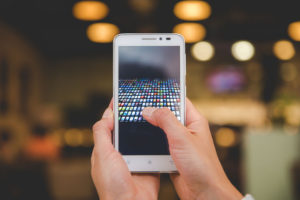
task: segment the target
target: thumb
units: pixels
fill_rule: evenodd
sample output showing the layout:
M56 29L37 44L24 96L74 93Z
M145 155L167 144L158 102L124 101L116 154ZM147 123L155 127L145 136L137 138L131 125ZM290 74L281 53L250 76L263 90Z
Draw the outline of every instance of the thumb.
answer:
M171 153L174 148L182 147L182 145L186 144L188 131L175 116L168 108L160 108L148 107L144 109L142 113L144 118L151 124L155 126L160 127L165 133L167 137L169 144L170 151Z

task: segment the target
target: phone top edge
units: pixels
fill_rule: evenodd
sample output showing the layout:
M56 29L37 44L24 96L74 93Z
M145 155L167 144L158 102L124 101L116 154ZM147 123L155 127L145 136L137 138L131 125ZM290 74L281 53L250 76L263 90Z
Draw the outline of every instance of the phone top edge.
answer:
M144 37L148 35L149 36L158 36L156 37L163 36L168 36L172 37L176 36L176 39L179 39L183 45L185 45L185 41L183 36L181 34L175 33L120 33L116 35L115 36L113 40L113 42L114 46L117 42L118 44L118 40L122 40L124 38L128 39L126 38L130 37L128 38L134 37L135 39L139 36Z
M126 35L178 35L182 37L182 35L177 33L120 33L115 36L116 37Z
M155 173L159 174L168 173L173 173L171 174L179 173L178 170L164 171L138 171L132 170L129 172L140 173L138 174L149 173Z

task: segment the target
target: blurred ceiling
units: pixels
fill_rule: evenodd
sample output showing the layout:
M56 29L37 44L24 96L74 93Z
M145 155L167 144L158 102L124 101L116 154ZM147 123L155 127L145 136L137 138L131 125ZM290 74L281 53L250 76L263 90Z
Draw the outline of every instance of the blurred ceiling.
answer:
M72 14L72 7L77 0L0 0L0 20L9 25L19 32L36 46L39 51L47 58L52 59L57 59L65 57L98 55L100 53L106 53L111 54L112 48L112 44L97 44L90 42L86 36L86 27L93 22L81 21L74 18ZM284 38L288 38L286 31L289 23L300 19L299 9L297 0L276 1L266 0L250 0L246 1L234 0L229 0L225 1L207 1L212 7L212 15L208 20L200 21L207 29L207 33L206 40L215 41L230 42L239 39L245 39L256 42L266 42L273 41ZM143 13L138 12L131 7L129 0L115 1L103 0L110 8L109 15L101 22L108 22L116 24L122 32L171 32L174 25L183 21L176 18L173 13L174 4L178 1L153 0L153 10L149 13Z

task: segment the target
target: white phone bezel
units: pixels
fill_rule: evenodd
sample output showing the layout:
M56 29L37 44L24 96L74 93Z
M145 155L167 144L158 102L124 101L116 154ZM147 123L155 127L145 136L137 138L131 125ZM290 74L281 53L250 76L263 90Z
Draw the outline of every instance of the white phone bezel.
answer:
M113 43L113 97L114 121L114 125L113 140L115 149L119 152L119 136L118 105L118 89L119 73L119 69L118 62L119 64L118 47L121 46L180 46L180 99L182 103L180 109L181 117L181 122L185 125L185 104L186 88L185 83L186 67L185 43L182 36L178 34L168 33L162 33L158 34L120 34L115 37ZM168 173L177 171L176 167L170 155L122 155L127 164L130 171L133 172L158 172L162 173L164 172ZM165 39L170 37L170 40ZM161 40L158 38L162 38Z

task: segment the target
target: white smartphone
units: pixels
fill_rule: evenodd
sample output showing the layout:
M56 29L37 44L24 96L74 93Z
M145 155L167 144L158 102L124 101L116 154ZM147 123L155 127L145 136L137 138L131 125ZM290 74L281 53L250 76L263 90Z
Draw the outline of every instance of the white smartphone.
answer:
M185 104L186 88L185 84L186 66L185 43L182 35L167 33L169 34L120 34L115 37L113 44L113 79L114 109L114 131L113 138L115 148L121 153L131 172L176 172L176 167L169 153L168 142L165 133L159 128L152 125L143 119L142 112L145 107L168 107L183 124L185 123Z

